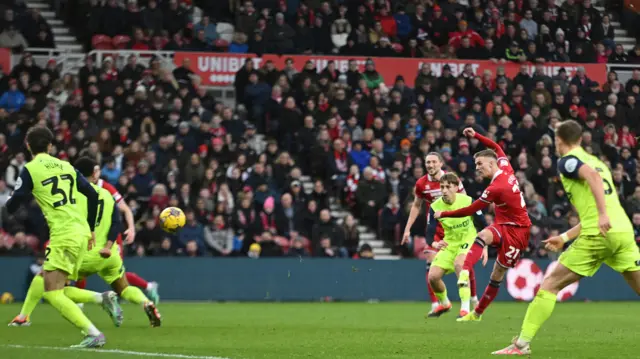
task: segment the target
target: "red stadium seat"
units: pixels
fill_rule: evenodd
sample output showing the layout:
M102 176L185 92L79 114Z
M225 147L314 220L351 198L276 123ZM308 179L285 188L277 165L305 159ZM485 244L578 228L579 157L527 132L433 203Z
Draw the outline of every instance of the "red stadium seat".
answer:
M214 46L221 49L225 49L228 48L229 44L229 42L223 39L220 38L216 40L213 43Z
M94 49L101 50L109 50L114 49L111 37L105 35L97 34L99 35L94 35L92 38L92 46Z
M113 38L113 44L114 48L119 49L126 49L131 39L129 36L123 35L118 35Z

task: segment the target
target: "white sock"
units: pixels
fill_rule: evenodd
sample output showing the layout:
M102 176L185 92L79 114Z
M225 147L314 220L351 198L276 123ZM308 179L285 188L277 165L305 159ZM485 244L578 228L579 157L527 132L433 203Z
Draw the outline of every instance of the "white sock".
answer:
M96 304L102 304L103 302L103 298L102 293L97 293L97 291L94 295L94 300Z
M18 317L19 320L26 320L27 316L25 315L19 314Z
M476 296L474 296L470 298L471 302L477 303L478 301L478 297Z
M431 309L434 310L438 307L440 303L436 301L437 302L432 302L432 306Z
M442 302L441 304L444 306L446 306L450 305L450 302L448 297L445 297L445 298Z
M157 287L157 283L155 282L148 282L146 289L147 290L151 290L156 288Z
M522 340L519 336L515 344L520 348L523 348L529 345L529 342Z
M101 332L92 324L91 324L87 331L87 334L91 336L97 336L101 334Z
M470 301L468 300L464 301L461 301L461 311L464 311L469 312L470 310Z

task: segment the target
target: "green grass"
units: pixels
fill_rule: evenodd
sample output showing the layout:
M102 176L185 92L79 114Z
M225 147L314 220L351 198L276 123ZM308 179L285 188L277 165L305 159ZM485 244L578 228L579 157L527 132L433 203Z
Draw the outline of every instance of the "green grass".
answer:
M317 303L295 304L253 303L248 304L182 303L160 303L164 321L162 328L150 328L142 309L129 305L125 306L125 322L121 328L114 328L107 316L98 307L87 306L85 310L98 327L105 332L108 342L104 349L139 352L221 357L235 359L290 359L297 358L343 359L397 358L446 359L491 358L490 352L504 347L519 330L527 305L523 303L494 303L480 323L456 323L454 312L437 319L424 319L427 304L407 303ZM559 304L552 317L542 329L532 347L534 358L593 359L638 358L639 318L640 303L577 303ZM66 347L80 341L81 337L78 331L65 321L48 305L42 305L35 310L32 327L16 328L0 327L0 357L10 359L67 359L78 358L123 359L144 357L130 353L65 351L57 351L49 347ZM19 310L19 305L0 305L0 317L9 321ZM17 349L10 345L25 346Z

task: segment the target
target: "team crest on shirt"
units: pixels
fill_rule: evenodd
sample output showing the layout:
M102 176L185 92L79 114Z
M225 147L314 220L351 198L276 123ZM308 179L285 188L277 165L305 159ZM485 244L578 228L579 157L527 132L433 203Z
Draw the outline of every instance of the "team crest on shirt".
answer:
M499 166L502 167L506 166L508 165L508 161L505 159L501 159L499 162Z
M576 158L568 158L570 159L566 160L564 165L565 169L568 173L573 173L577 167L578 161Z
M489 191L487 190L485 190L482 195L481 197L486 199L488 196L489 195Z
M426 185L425 188L427 190L431 189L430 188L430 185Z

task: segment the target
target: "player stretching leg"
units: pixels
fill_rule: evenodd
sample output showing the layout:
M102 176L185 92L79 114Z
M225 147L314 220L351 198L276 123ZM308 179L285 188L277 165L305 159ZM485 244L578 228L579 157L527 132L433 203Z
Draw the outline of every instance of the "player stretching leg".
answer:
M462 322L471 321L479 321L485 310L497 295L501 283L508 269L516 265L520 258L520 254L526 249L529 240L531 223L526 209L526 205L513 170L505 154L498 144L483 136L478 134L471 128L466 128L463 133L468 137L474 137L490 149L478 152L474 156L477 171L484 177L492 180L480 198L467 207L452 211L438 212L434 214L434 218L465 217L485 208L491 203L495 203L495 220L494 224L482 230L476 239L465 259L463 270L460 274L458 286L467 286L469 282L469 272L486 251L488 244L498 248L498 256L490 278L490 282L478 304L472 312L457 320Z
M79 305L88 302L100 304L107 313L113 318L119 311L121 316L121 310L117 298L117 294L112 291L101 293L89 291L67 286L64 290L64 293ZM43 272L34 277L31 283L19 315L10 322L8 326L12 327L31 326L30 318L32 313L43 297L44 291L44 283Z
M429 281L440 303L447 309L439 312L440 315L446 312L452 307L447 295L446 287L442 279L445 274L455 272L459 277L465 257L477 234L473 221L473 216L459 218L446 218L438 220L431 219L427 231L427 241L434 237L438 222L444 229L444 240L434 243L433 247L439 250L432 264L428 274ZM470 205L473 201L467 194L458 194L460 182L459 178L454 173L446 173L440 177L440 186L443 196L431 204L430 213L432 219L435 211L455 210ZM458 288L461 301L460 317L466 316L470 311L470 291L469 286ZM474 214L484 228L487 224L482 211ZM486 265L487 257L483 257L483 265Z
M132 303L141 305L148 317L152 326L156 327L161 325L161 317L154 304L139 288L129 285L121 255L118 246L113 247L120 235L122 228L121 217L116 200L110 191L92 184L98 192L101 206L98 212L96 229L97 239L96 248L88 253L79 271L82 277L97 274L119 295L124 299ZM97 163L89 157L82 157L76 161L75 167L92 182L96 182L96 176L100 173L95 171ZM112 312L112 317L117 327L122 323L121 314Z
M94 229L99 196L86 179L69 164L49 155L54 135L45 127L33 127L27 132L26 141L33 158L23 169L17 182L12 196L5 205L9 213L15 212L22 203L27 203L32 194L43 211L50 230L50 243L46 250L43 268L44 289L43 296L62 316L86 334L84 340L74 347L86 348L101 347L106 343L105 337L92 323L74 302L77 296L83 296L86 291L79 289L74 290L64 289L67 279L75 280L86 250L92 248L95 242ZM77 195L76 190L87 197L87 205L77 204L75 200L83 197Z
M402 244L408 243L412 227L421 211L423 202L427 204L427 214L432 203L443 195L440 189L440 178L445 173L442 169L444 162L442 156L436 152L430 152L425 158L426 175L417 180L414 190L414 199L403 235ZM432 304L431 310L428 314L429 317L436 317L449 310L439 302L430 284L428 276L429 268L435 257L438 251L429 245L425 251L427 266L426 281ZM470 272L471 295L471 300L474 306L477 301L475 286L475 277L473 271ZM444 233L442 226L437 222L436 234L433 238L433 243L437 243L442 240ZM460 193L466 193L461 182L458 191Z
M560 256L559 263L549 277L545 278L534 300L529 306L525 316L520 335L507 347L492 354L499 355L527 355L531 353L530 343L542 325L552 314L557 299L557 293L565 287L585 277L593 276L603 263L620 273L631 287L640 295L640 252L635 242L633 227L620 203L613 182L611 173L607 166L597 158L587 153L581 146L582 127L575 121L571 120L562 123L557 127L555 139L556 150L561 158L558 163L558 168L564 188L572 204L577 210L580 220L579 224L560 236L550 238L545 241L547 250L561 251L566 241L575 240L569 248Z
M127 229L124 233L126 237L124 244L131 245L135 240L135 225L133 213L130 208L123 199L122 195L117 190L117 189L107 182L101 179L101 171L99 165L96 164L94 171L86 178L98 186L107 190L111 195L115 201L120 212L124 215L127 225ZM135 273L127 272L125 274L128 283L146 291L147 296L157 305L160 300L158 289L158 284L155 282L149 282L144 279ZM120 255L123 256L123 247L122 239L119 235L117 243L120 249ZM76 283L77 287L84 289L87 282L83 280Z

